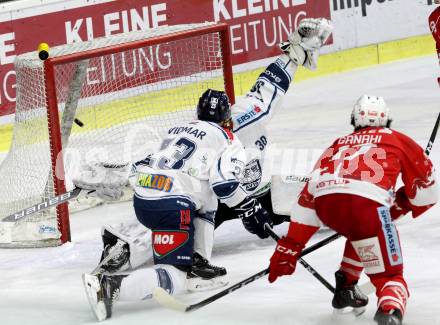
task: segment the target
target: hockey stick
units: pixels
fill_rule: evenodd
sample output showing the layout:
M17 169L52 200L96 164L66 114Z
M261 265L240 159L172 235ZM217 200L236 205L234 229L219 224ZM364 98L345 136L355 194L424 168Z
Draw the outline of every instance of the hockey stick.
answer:
M333 293L335 292L335 288L324 278L307 262L302 258L297 259L303 267L309 272L330 291ZM271 226L267 223L264 223L264 228L267 234L277 242L280 238L274 231Z
M29 207L19 211L2 219L1 222L15 222L32 215L57 206L61 204L65 203L77 197L83 189L76 187L72 190L54 197L48 199ZM106 168L122 168L128 165L126 164L112 164L104 163L102 166ZM95 190L88 191L89 194L95 192Z
M15 222L29 216L34 214L57 206L60 204L65 203L72 199L76 198L83 189L77 187L72 190L41 202L17 212L2 219L2 222Z
M429 155L432 149L436 137L440 122L440 112L439 112L435 125L433 129L429 140L427 146L425 150L426 155Z
M262 277L263 277L269 273L269 268L267 268L233 285L228 288L223 290L218 293L203 300L197 303L193 304L185 304L168 294L168 292L163 289L159 287L153 290L153 295L154 299L160 304L164 307L175 310L183 312L190 312L194 311L211 303L230 293L235 291L249 284ZM302 257L318 249L339 238L341 235L336 233L303 250L300 256Z

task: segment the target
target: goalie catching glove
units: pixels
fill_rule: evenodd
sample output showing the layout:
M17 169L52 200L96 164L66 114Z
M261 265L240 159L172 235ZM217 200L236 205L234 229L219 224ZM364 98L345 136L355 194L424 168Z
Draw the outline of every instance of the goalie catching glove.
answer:
M267 223L272 227L273 223L268 212L264 209L259 201L255 199L245 199L240 205L235 208L235 211L240 219L241 219L246 230L253 234L255 234L262 239L270 236L266 233L264 225Z
M84 190L95 192L96 196L104 200L111 201L119 200L123 195L123 188L128 184L129 168L129 164L116 165L100 163L94 163L96 164L82 165L78 174L72 180L75 186Z
M324 18L320 18L316 19L312 18L306 18L299 23L298 27L289 37L287 41L280 43L280 49L289 56L292 61L297 65L301 65L310 70L315 70L317 67L317 62L319 55L319 50L324 44L332 33L333 27L331 21Z

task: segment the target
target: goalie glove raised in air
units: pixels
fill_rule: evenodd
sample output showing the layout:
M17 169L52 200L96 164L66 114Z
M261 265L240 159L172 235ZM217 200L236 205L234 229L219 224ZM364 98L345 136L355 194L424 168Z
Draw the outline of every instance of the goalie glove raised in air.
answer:
M246 230L253 234L255 234L262 239L270 236L266 233L264 224L268 223L272 228L273 223L268 212L263 208L260 202L256 199L245 199L239 206L235 207L235 211L240 219L241 219Z
M123 187L127 185L130 168L129 164L118 164L96 163L91 164L82 165L72 180L75 186L84 190L97 193L95 195L104 200L110 201L119 200L123 195Z
M302 65L310 70L315 70L317 66L317 62L319 55L319 50L324 44L332 33L333 27L331 21L324 18L320 18L316 19L312 18L306 18L299 23L298 27L289 37L287 41L280 43L280 49L289 56L296 65Z

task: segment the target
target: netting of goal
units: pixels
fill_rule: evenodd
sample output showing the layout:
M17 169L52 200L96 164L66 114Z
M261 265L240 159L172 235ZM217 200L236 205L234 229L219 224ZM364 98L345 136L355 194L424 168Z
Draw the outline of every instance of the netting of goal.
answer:
M140 31L55 47L50 50L50 58L42 62L35 51L17 56L15 63L17 78L17 100L12 144L8 155L0 166L0 220L16 212L73 188L69 179L79 164L92 161L123 163L139 158L157 145L161 138L172 125L195 118L195 108L200 95L208 88L226 90L232 101L234 97L227 25L206 23L162 27L152 30ZM0 247L41 247L58 245L70 240L69 210L66 203L55 208L14 222L0 221Z

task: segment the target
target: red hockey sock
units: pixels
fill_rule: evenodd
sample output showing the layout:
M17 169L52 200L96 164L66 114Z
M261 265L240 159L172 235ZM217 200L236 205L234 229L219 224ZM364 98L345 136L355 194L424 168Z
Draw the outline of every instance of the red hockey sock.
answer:
M347 280L346 284L349 285L356 284L359 279L363 270L363 265L359 257L351 244L349 240L346 240L345 248L343 258L341 262L340 271L343 272Z
M388 312L392 310L397 309L401 311L402 315L404 315L407 301L409 297L409 294L406 282L401 275L391 278L385 278L371 279L377 290L378 302L378 308L385 312Z

